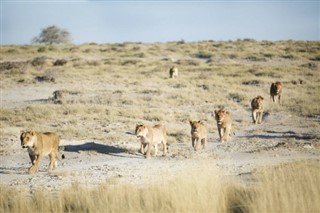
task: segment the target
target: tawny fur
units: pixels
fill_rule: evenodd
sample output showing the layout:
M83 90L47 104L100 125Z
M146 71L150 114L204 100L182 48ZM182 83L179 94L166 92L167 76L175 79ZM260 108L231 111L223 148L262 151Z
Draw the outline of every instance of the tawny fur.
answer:
M49 155L50 159L50 162L48 170L50 171L56 168L57 166L57 161L58 149L60 141L59 137L57 134L49 132L44 133L40 133L33 131L29 131L25 132L22 132L20 136L21 144L22 148L27 148L32 165L29 169L29 174L37 173L39 169L40 163L44 155Z
M145 155L146 158L150 158L152 149L154 146L155 152L154 150L154 155L157 155L158 145L158 144L162 143L163 147L163 155L166 155L167 149L167 137L166 130L165 126L161 125L157 125L153 126L145 125L141 124L143 125L136 125L135 133L137 137L141 140L140 152Z
M264 98L263 97L259 95L260 96L255 97L251 102L252 115L253 123L258 124L256 123L260 124L262 123L263 111L264 111L263 106L263 102Z
M207 130L204 124L200 121L189 121L191 128L191 138L192 146L196 151L200 149L200 145L202 144L204 149L206 147L207 139Z
M171 78L176 78L178 75L178 69L174 64L169 71L170 77Z
M270 98L274 101L272 102L276 102L276 101L275 97L278 96L278 101L280 104L280 101L282 93L282 83L278 81L276 83L272 83L270 89Z
M231 133L232 120L231 117L230 112L221 109L219 110L215 110L215 118L217 122L217 126L220 139L221 142L226 141L228 141Z

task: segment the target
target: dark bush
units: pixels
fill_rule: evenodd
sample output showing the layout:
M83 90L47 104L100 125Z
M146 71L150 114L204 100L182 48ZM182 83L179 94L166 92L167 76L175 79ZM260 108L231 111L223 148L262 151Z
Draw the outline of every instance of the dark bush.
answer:
M32 60L31 63L33 66L41 66L45 64L47 59L47 57L45 56L39 56L41 57L37 57Z
M29 63L27 62L12 62L6 61L8 62L4 62L0 63L0 71L2 71L14 69L19 69L24 67Z
M39 48L38 48L37 52L42 53L42 52L46 52L46 47L41 47Z
M241 83L244 85L250 85L259 86L260 82L257 80L251 80L249 81L245 81Z
M55 66L62 66L66 64L67 62L67 60L65 59L58 59L52 64Z

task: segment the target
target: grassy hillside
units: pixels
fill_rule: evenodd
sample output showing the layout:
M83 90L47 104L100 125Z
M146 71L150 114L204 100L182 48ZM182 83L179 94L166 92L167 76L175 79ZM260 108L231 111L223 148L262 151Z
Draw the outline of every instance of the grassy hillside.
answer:
M23 129L36 129L40 131L58 131L65 138L83 138L102 139L108 141L121 139L116 131L132 131L136 123L165 123L176 137L172 137L170 141L189 140L184 136L189 119L204 120L211 126L215 126L214 119L211 115L214 109L224 107L233 113L236 130L250 123L250 100L259 94L265 98L266 112L275 110L286 111L303 116L320 116L319 102L320 80L319 76L320 42L298 41L281 41L277 42L246 40L225 42L212 41L194 42L177 42L145 44L141 43L101 44L90 43L77 46L1 46L1 88L24 88L32 87L39 88L37 93L46 92L43 88L49 88L45 96L47 100L35 100L22 106L5 106L1 108L1 134L7 134L5 128L14 126ZM283 103L279 106L270 102L269 97L270 84L279 80L283 82ZM169 69L174 64L178 66L180 76L176 79L169 79ZM238 119L237 113L248 113L248 120ZM53 91L60 95L54 96Z
M260 95L264 97L265 111L267 116L277 111L284 117L276 126L286 125L290 127L280 131L269 139L290 144L300 139L303 153L307 149L313 149L310 141L304 141L302 137L291 137L311 127L315 130L319 126L320 106L320 42L300 41L258 41L248 39L228 42L209 41L195 42L142 43L63 45L59 46L2 46L0 50L1 96L0 137L6 143L0 143L0 154L15 157L20 154L14 149L19 146L19 130L55 131L66 141L93 141L99 144L119 147L123 144L139 143L136 138L126 133L133 132L137 123L155 124L160 123L167 125L170 143L190 145L190 129L189 120L204 120L209 131L209 144L218 137L216 123L212 114L214 110L223 107L232 112L234 131L246 129L247 125L252 125L250 103L255 96ZM36 178L46 177L47 173L25 180L29 182L33 178L30 190L24 191L23 182L19 186L0 185L0 212L230 212L234 213L247 212L320 212L319 160L303 162L296 162L275 167L258 169L250 176L251 180L244 183L235 178L225 176L221 171L210 168L193 167L173 179L160 179L164 182L141 186L117 184L108 175L107 183L93 188L87 188L78 184L64 190L52 192L33 188ZM269 96L270 84L276 81L283 81L283 100L281 104L271 102ZM4 167L3 172L8 177L17 177L16 183L24 174L25 164ZM301 128L296 134L284 118L292 116ZM263 134L274 124L270 123L262 128L255 131L268 144L268 137ZM175 64L180 71L177 79L169 79L169 68ZM75 158L66 161L83 162L79 153L72 153ZM215 163L217 153L212 152L212 157L205 160ZM105 153L99 155L102 162L110 160ZM285 158L291 151L289 147L280 155ZM303 122L305 117L314 117L313 121L308 123ZM279 161L277 151L269 154ZM173 159L157 159L164 164ZM313 143L317 143L317 137L309 136ZM258 140L247 140L254 145L259 144ZM317 157L316 148L311 154ZM230 147L236 143L222 144ZM260 155L259 149L253 157ZM128 167L134 161L129 159ZM226 149L229 154L234 149ZM125 150L131 152L129 145ZM299 154L299 149L292 151ZM241 144L247 138L242 138ZM220 147L217 142L214 147ZM272 121L279 118L274 116ZM89 173L95 175L91 169ZM187 156L190 150L186 150Z

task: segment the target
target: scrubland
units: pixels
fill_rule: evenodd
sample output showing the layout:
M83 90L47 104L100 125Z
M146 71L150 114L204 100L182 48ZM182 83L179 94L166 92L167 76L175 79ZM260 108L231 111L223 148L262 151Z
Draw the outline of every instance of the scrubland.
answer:
M178 175L175 179L160 184L138 187L131 185L124 185L104 184L92 189L85 188L76 183L71 187L61 191L57 194L53 194L48 191L39 189L29 196L17 189L12 190L6 187L1 186L0 205L2 212L53 212L57 213L62 212L222 212L232 212L236 213L241 212L273 212L277 213L288 212L319 212L320 187L318 186L320 179L320 170L319 161L313 162L297 162L261 170L254 175L255 182L248 186L234 179L221 177L215 169L199 168L197 175L191 174Z
M5 212L319 212L320 188L319 164L320 90L320 42L310 41L258 41L247 39L234 41L212 41L190 42L100 44L93 43L78 45L44 46L2 46L0 50L1 96L1 180L0 211ZM28 161L15 165L10 155L17 161L22 154L27 155L19 146L19 132L26 129L57 132L63 140L63 145L72 146L74 141L94 142L106 150L78 150L67 155L66 164L58 168L76 170L82 170L67 162L79 162L79 156L94 157L107 164L114 159L109 149L116 147L131 164L112 176L106 176L107 182L89 188L76 181L70 186L54 191L38 188L26 189L14 181L23 178L24 184L31 180L52 177L45 174L32 177L22 175L23 167L29 167ZM200 158L217 164L217 170L208 165L205 169L195 166L189 169L193 171L185 175L173 166L165 169L177 175L154 183L138 185L120 181L110 181L128 172L132 166L143 173L144 163L135 161L135 157L144 158L136 154L139 143L131 134L138 123L154 124L161 123L167 126L170 154L166 158L155 157L159 172L162 165L190 160L195 162ZM232 141L220 144L213 114L214 110L223 107L230 111L234 120ZM205 122L209 131L208 150L197 153L191 150L189 120L201 120ZM262 125L252 125L250 103L256 95L264 96L265 114ZM283 84L282 103L270 102L269 91L271 83L280 80ZM247 154L250 166L224 164L232 155ZM176 64L180 72L177 79L169 79L169 68ZM250 180L239 180L236 176L250 172ZM303 154L303 162L291 162ZM155 167L150 173L157 173ZM15 175L11 182L10 175Z

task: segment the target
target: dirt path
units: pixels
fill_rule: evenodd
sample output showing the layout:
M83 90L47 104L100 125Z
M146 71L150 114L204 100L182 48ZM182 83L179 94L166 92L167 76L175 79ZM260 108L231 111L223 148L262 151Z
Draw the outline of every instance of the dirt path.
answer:
M195 152L191 147L191 142L177 143L170 144L170 153L165 157L157 156L147 160L140 154L131 150L138 150L140 143L118 142L107 144L101 141L71 140L61 140L61 146L65 147L62 152L67 157L59 165L57 170L50 173L46 171L49 161L48 157L44 158L39 173L34 175L27 175L27 169L30 165L27 151L21 148L17 134L12 135L1 139L0 150L1 163L0 168L0 176L1 184L24 187L30 190L40 187L55 191L72 184L77 183L91 187L103 183L115 183L120 182L140 185L149 182L166 181L177 174L185 171L196 172L200 165L220 168L223 174L236 176L249 174L258 167L273 165L294 160L311 159L320 159L320 137L319 128L320 118L304 118L290 115L285 111L265 115L262 125L250 125L246 128L236 131L230 142L220 143L217 139L219 134L215 131L208 134L208 145L206 149ZM2 92L3 106L20 106L32 101L47 98L44 94L51 94L54 88L49 89L35 88L24 90L18 89ZM25 93L36 93L38 96L25 96ZM17 133L19 129L13 127L10 131ZM236 116L244 117L240 112ZM124 131L118 134L126 134ZM26 98L17 98L17 96Z
M169 155L165 157L158 156L148 160L138 153L129 154L123 144L116 144L107 145L100 142L76 141L70 141L62 140L61 144L64 148L65 159L59 163L59 168L51 173L47 173L46 168L49 162L48 158L44 159L39 173L35 175L26 174L27 169L30 165L26 150L21 149L16 138L6 141L7 148L5 152L1 152L1 159L0 176L2 184L22 186L31 190L37 187L44 187L50 190L57 190L64 186L77 182L88 186L92 186L107 182L121 182L137 184L143 184L150 181L162 181L179 173L187 170L194 171L202 164L220 168L225 175L235 175L248 174L258 167L272 165L293 160L310 159L320 159L319 134L315 128L302 129L296 121L297 117L287 117L280 113L267 118L268 122L273 121L273 126L267 123L259 125L253 125L244 130L240 131L227 143L218 143L216 134L210 134L207 149L195 152L189 143L176 143L171 145ZM320 122L313 119L307 119L299 122ZM138 149L139 143L127 146ZM284 122L288 124L283 126Z

